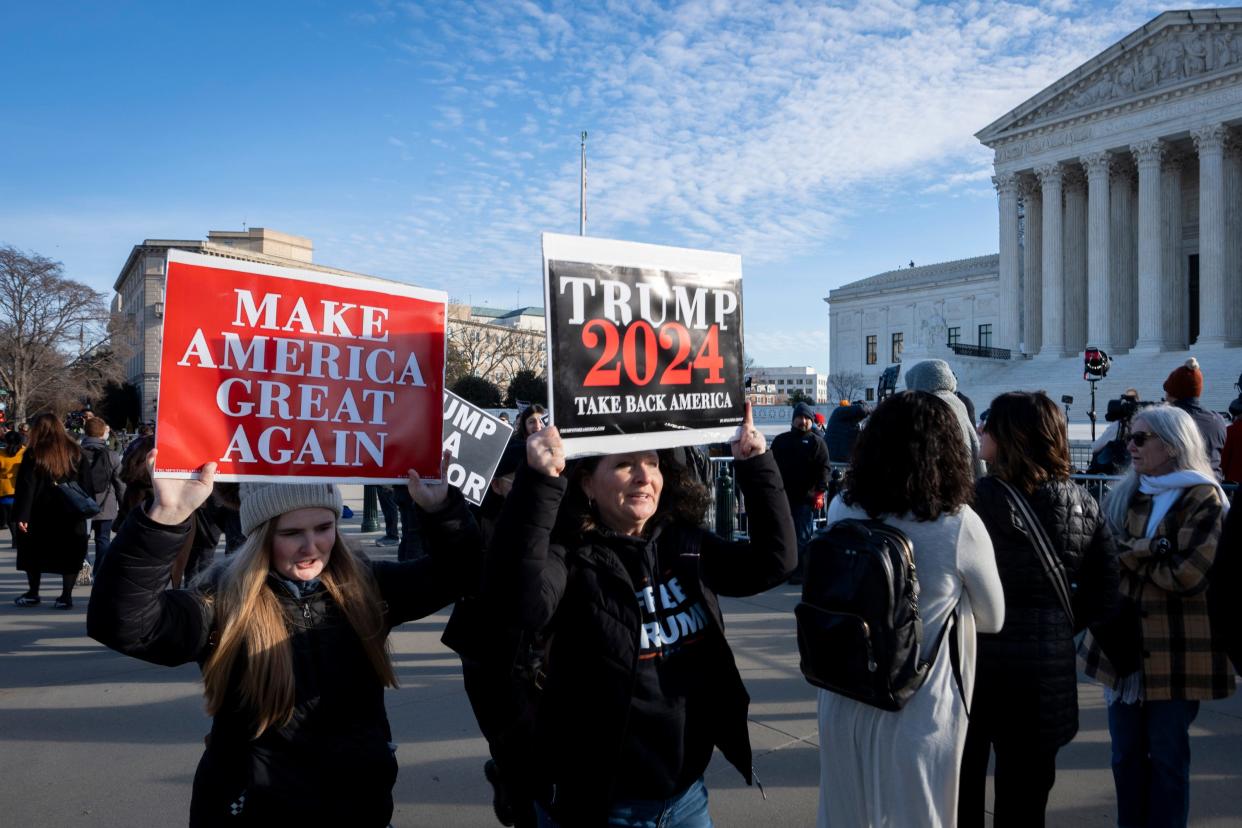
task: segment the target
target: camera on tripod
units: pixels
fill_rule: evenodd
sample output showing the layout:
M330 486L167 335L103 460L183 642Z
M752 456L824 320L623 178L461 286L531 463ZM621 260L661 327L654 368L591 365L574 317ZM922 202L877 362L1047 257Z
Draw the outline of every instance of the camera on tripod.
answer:
M1149 401L1140 401L1135 393L1128 392L1117 399L1108 401L1105 417L1108 422L1129 422L1138 411L1156 403Z

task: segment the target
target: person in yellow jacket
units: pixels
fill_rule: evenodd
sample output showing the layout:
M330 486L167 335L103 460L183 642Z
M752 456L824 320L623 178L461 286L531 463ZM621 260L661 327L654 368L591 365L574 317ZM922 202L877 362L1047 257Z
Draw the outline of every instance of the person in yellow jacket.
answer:
M15 429L5 433L0 448L0 524L9 528L11 543L15 543L15 535L11 520L12 508L14 500L16 475L24 454L25 448L21 435Z

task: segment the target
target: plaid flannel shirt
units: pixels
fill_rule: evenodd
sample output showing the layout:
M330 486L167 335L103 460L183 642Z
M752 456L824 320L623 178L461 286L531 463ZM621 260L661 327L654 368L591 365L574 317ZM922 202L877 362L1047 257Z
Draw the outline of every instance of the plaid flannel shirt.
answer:
M1197 700L1223 698L1235 691L1234 673L1221 646L1211 637L1206 594L1209 572L1215 559L1223 524L1222 505L1214 486L1202 485L1188 487L1161 521L1151 539L1143 537L1152 509L1152 497L1137 491L1131 500L1123 533L1115 535L1121 569L1120 592L1134 599L1140 607L1144 650L1143 697L1149 701L1178 699ZM1117 680L1109 663L1089 633L1084 642L1084 673L1108 686L1116 688ZM1158 556L1151 548L1155 539L1166 538L1173 544L1170 553Z

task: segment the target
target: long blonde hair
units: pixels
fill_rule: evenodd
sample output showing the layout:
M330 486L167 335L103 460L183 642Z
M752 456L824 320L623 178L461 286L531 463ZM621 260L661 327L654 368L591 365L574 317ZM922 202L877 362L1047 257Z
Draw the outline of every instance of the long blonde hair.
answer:
M276 518L257 528L223 566L213 595L208 599L214 602L218 641L202 670L208 714L215 716L225 707L236 670L243 669L236 681L243 707L253 712L256 738L271 726L283 726L292 719L295 697L295 682L289 622L276 594L267 586ZM320 579L358 637L376 674L385 688L398 686L389 652L380 593L369 566L349 549L338 532L332 551Z

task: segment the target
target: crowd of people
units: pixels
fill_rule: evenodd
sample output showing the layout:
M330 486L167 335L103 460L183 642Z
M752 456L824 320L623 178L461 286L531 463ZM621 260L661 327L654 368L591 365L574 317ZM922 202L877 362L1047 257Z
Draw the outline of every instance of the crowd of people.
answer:
M1119 826L1188 824L1191 725L1202 703L1229 696L1235 689L1238 613L1213 589L1236 575L1242 535L1222 482L1231 448L1197 403L1203 380L1196 363L1177 367L1164 387L1170 402L1141 407L1126 425L1128 469L1099 503L1072 479L1065 417L1045 393L1011 392L992 400L979 425L947 365L934 359L907 370L907 388L874 406L843 406L824 423L809 406L795 407L790 431L767 445L749 409L728 448L748 516L748 535L722 537L704 528L709 493L686 451L648 449L568 460L560 435L540 406L523 410L481 506L469 508L458 489L410 474L405 496L420 553L372 561L343 539L341 493L333 484L220 484L209 461L194 480L154 477L154 439L139 437L121 455L109 448L107 424L88 419L79 443L52 414L35 417L27 433L0 445L0 498L30 587L16 605L36 607L43 573L63 576L57 608L67 608L93 532L96 581L87 614L89 635L122 653L160 665L199 664L212 725L194 780L190 824L389 824L397 767L383 690L398 683L387 640L395 626L454 606L442 640L461 657L464 688L490 752L484 770L501 824L547 828L603 825L696 828L713 824L703 774L717 749L749 785L756 781L747 722L749 695L730 648L719 598L757 594L806 575L823 546L811 516L830 486L829 460L849 461L826 521L878 521L908 540L915 571L921 681L904 706L891 710L826 689L818 690L819 826L983 825L988 764L994 758L995 825L1043 825L1060 749L1078 733L1078 669L1104 686ZM75 481L100 507L87 518L71 519L63 486ZM222 536L239 537L234 553L212 560Z

